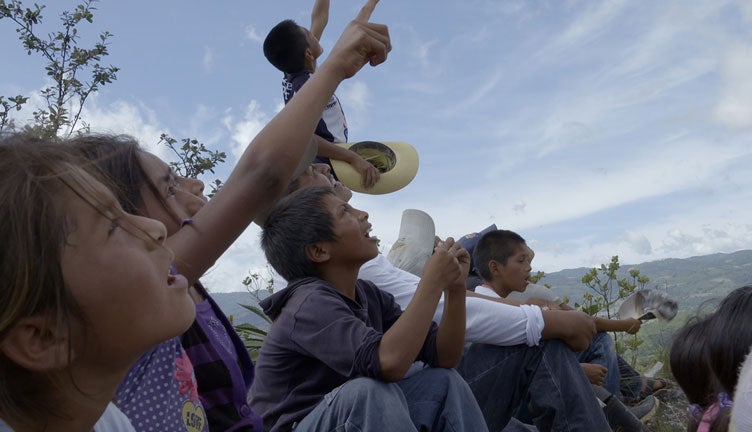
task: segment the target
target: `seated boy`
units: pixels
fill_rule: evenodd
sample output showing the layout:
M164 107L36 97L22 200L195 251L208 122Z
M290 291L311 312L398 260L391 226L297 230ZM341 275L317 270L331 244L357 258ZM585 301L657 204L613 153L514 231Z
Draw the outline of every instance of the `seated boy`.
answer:
M251 407L263 417L265 430L282 431L331 430L346 423L364 430L427 430L482 431L487 430L481 413L467 385L452 368L457 365L462 355L465 326L465 280L469 264L469 254L451 239L439 244L425 267L423 278L410 305L402 312L392 297L371 283L357 278L360 266L378 254L378 239L369 235L371 228L367 213L353 208L335 195L332 187L309 187L298 190L281 201L267 216L261 241L267 260L290 284L260 303L264 311L273 321L257 361L255 381L251 390ZM438 326L431 320L442 292L446 296L443 318ZM405 377L408 371L417 359L430 366Z
M495 229L487 232L478 239L473 249L473 259L475 269L484 282L475 289L476 294L492 297L508 298L511 294L525 292L530 285L531 264L534 254L520 235L512 231ZM604 385L605 390L595 389L602 401L610 403L606 409L609 421L613 427L619 426L624 430L643 430L642 426L637 420L635 412L629 413L618 400L620 392L619 383L618 364L616 360L616 352L609 336L601 330L586 349L576 355L593 385ZM605 382L602 376L598 379L591 376L585 364L589 366L591 361L605 373L614 378ZM539 304L545 304L545 308L561 309L559 304L546 299L538 299ZM591 317L597 328L606 320ZM617 395L612 402L611 395ZM650 407L655 407L654 402Z
M466 301L466 327L465 340L474 344L464 357L459 371L473 388L485 389L483 412L490 430L500 430L506 426L517 409L532 399L539 401L533 409L540 417L537 421L543 432L566 424L571 431L610 430L594 395L574 398L568 395L589 392L589 385L577 362L574 354L566 345L581 351L587 347L595 331L592 320L582 312L573 312L570 319L563 319L567 312L556 310L542 310L537 306L512 306L484 298L467 296ZM421 283L431 283L392 265L384 255L380 254L361 267L358 277L372 282L395 297L396 302L406 309L414 298ZM334 180L327 165L313 164L311 168L290 184L289 191L312 186L328 186L345 202L353 195L347 187ZM438 322L441 318L445 305L442 297L433 319ZM283 286L287 284L277 279L274 286Z

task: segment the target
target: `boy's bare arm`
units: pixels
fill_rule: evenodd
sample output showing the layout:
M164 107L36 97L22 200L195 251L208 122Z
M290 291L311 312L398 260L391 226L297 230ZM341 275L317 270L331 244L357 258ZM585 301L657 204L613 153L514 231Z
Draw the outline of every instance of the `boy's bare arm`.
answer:
M454 242L453 238L448 238L444 244L449 247L449 252L456 258L460 271L459 277L446 288L444 292L445 298L444 307L437 335L437 349L439 360L439 366L449 368L456 367L461 359L464 345L466 326L466 293L465 282L470 266L470 254L459 244Z
M180 265L180 271L193 283L206 271L258 214L264 211L282 196L296 167L309 145L311 136L325 106L341 81L352 76L367 63L374 66L384 62L391 47L386 26L367 22L377 1L369 0L357 17L347 26L324 63L296 95L256 136L241 157L227 181L214 198L193 217L193 225L198 229L184 229L169 237L168 247L174 251Z
M444 288L448 285L448 281L455 281L460 275L461 271L456 258L444 245L435 247L435 252L427 262L424 268L423 274L411 302L407 306L398 320L383 335L378 349L383 381L397 381L401 379L415 360L423 346L431 324L433 316Z
M313 36L319 41L328 22L329 16L330 0L316 0L312 11L310 31Z
M568 345L573 350L577 352L584 351L590 344L596 333L596 327L593 317L579 311L549 310L543 310L544 327L541 335L541 339L560 339Z
M635 334L641 329L641 321L635 318L621 319L614 319L610 320L604 318L596 317L595 320L596 327L599 332L620 331L626 332L630 334Z
M363 187L369 189L380 179L380 173L376 167L351 150L341 147L324 139L316 134L315 136L318 146L318 155L331 159L340 160L348 163L360 174Z

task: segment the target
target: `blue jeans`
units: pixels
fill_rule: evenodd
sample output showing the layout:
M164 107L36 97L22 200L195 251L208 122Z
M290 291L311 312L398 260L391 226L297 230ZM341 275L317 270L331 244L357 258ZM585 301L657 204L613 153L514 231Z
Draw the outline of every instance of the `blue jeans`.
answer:
M601 386L611 393L621 399L619 364L614 342L611 336L603 331L596 334L588 348L584 351L577 354L577 360L581 363L588 363L597 364L605 367L608 371Z
M543 341L539 346L529 347L525 345L509 346L499 346L483 344L472 344L467 346L458 370L471 387L491 432L502 431L520 408L528 412L532 421L540 431L576 431L599 432L611 430L599 403L573 352L560 340Z
M437 431L464 432L487 431L483 416L468 386L454 369L426 368L396 383L388 383L368 378L358 378L351 380L327 394L322 402L294 427L296 432L313 431L363 432L368 431L380 432L387 431Z
M638 372L625 360L618 355L617 359L619 367L621 396L623 401L631 403L641 400L641 394L643 386L643 379L640 373Z

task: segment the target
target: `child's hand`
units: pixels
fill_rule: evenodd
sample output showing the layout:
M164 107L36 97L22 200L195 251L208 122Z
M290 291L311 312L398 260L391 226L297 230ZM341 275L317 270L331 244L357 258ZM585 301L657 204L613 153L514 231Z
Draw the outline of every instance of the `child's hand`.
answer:
M425 280L432 289L441 291L453 285L461 277L462 269L456 256L456 253L452 252L445 242L439 241L434 248L434 254L429 258L424 267L421 279Z
M456 243L452 237L448 237L444 242L447 246L450 253L454 255L460 268L460 276L455 280L450 289L459 291L464 294L466 287L466 281L470 268L470 256L467 250L462 247L459 243Z
M639 319L633 318L629 318L624 320L627 322L627 326L626 333L634 335L635 334L640 330L641 326L641 322Z
M354 20L350 22L331 51L325 62L321 65L320 70L330 68L340 75L342 79L351 77L367 63L375 66L385 61L391 48L390 40L387 26L368 22L378 0L368 0Z
M598 364L586 363L581 363L581 366L591 384L600 386L603 385L608 369L603 366Z
M373 165L358 155L351 163L352 167L360 174L362 184L365 189L369 189L373 187L380 178L380 173L378 169Z

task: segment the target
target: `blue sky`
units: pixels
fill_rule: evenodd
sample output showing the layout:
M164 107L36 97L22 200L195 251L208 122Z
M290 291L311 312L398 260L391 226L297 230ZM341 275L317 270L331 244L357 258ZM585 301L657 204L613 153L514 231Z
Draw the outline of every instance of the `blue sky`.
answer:
M459 236L493 224L519 232L536 251L535 270L552 271L607 262L613 254L628 264L752 248L752 169L752 3L744 1L477 1L381 0L371 20L389 25L393 49L386 64L366 69L337 89L348 119L351 140L408 141L420 154L419 176L406 188L388 196L355 195L352 204L367 211L385 250L396 240L403 209L416 207L433 215L439 236ZM98 3L94 23L82 30L85 38L107 29L114 34L108 62L121 68L117 80L91 100L84 115L94 130L132 134L158 154L169 157L165 148L153 148L163 131L178 137L193 137L228 153L228 164L216 173L223 178L245 145L281 107L281 74L266 62L261 51L261 40L275 23L288 17L308 26L312 2L232 1L209 3L190 0L142 1ZM9 22L0 21L0 44L5 66L0 77L0 95L32 94L46 84L41 61L24 53ZM247 272L265 267L255 225L221 258L205 280L215 291L236 291ZM325 54L362 3L332 0L330 21L322 39ZM58 1L46 10L47 23L54 23L59 11L75 2ZM21 120L31 117L30 110L19 113Z

